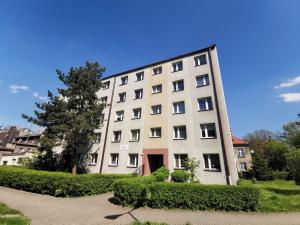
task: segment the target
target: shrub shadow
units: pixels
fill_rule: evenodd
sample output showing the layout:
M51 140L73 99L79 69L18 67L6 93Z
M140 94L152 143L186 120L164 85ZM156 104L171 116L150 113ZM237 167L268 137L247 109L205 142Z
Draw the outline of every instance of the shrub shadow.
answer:
M300 190L294 190L282 189L270 188L266 188L265 190L276 193L276 194L289 195L300 195Z

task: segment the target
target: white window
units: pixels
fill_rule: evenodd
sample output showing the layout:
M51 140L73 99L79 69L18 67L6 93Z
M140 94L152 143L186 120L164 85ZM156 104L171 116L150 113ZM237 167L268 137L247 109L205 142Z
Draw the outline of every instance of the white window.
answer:
M129 154L128 161L128 167L137 167L138 165L138 154Z
M95 133L95 142L98 143L101 141L101 133Z
M157 68L153 68L153 75L157 75L162 73L162 67L155 67Z
M105 104L106 106L108 97L106 96L104 97L102 97L100 98L101 104Z
M110 85L110 81L106 81L108 82L104 82L102 85L102 89L104 90L109 89Z
M185 163L188 157L188 155L186 154L174 154L175 163L174 167L175 165L175 169L185 169Z
M184 89L184 81L182 80L177 80L179 81L174 81L173 84L173 91L175 92L179 91L183 91Z
M160 84L158 85L156 85L152 86L152 93L155 94L163 92L162 91L162 85Z
M123 121L124 115L124 111L123 110L121 111L116 111L116 114L115 121Z
M240 165L240 171L247 171L247 164L245 162L241 162Z
M151 106L152 114L151 112L152 115L156 114L160 114L161 112L161 105L153 105L155 106Z
M186 126L175 126L173 127L174 131L174 139L185 139L187 138L186 131Z
M128 76L123 76L125 77L121 77L121 81L120 85L126 85L128 82Z
M196 66L204 65L208 63L207 62L206 55L205 54L198 56L194 57L195 65Z
M119 158L119 154L117 153L111 153L110 156L110 160L109 165L113 166L117 166L118 164Z
M142 99L143 95L143 89L137 89L139 90L135 90L135 99Z
M184 101L179 101L181 102L174 102L173 105L173 113L176 114L185 113L185 105Z
M134 111L133 112L132 119L140 119L141 117L141 108L136 108L132 110Z
M208 74L204 74L206 75L201 75L196 77L196 81L197 87L200 87L209 85L209 79Z
M200 124L201 132L201 137L204 138L216 138L216 131L215 124L213 123L209 123L207 124Z
M172 62L172 66L173 72L175 72L183 70L183 65L182 61L177 62L173 63Z
M140 73L136 73L136 81L140 81L144 79L144 72L138 72Z
M135 142L139 141L140 137L140 130L138 129L135 129L131 130L131 136L130 141L135 141Z
M112 142L120 142L121 138L121 131L114 131L113 133L113 137Z
M205 165L204 165L206 170L210 170L219 171L221 170L219 156L219 154L203 154Z
M97 164L98 154L96 153L92 153L91 156L91 163L89 164L93 165L96 165Z
M212 102L212 98L210 97L204 97L206 98L202 98L198 99L198 110L201 111L205 111L212 110L213 108Z
M160 138L161 136L161 128L159 127L155 127L157 128L150 128L150 137L155 138Z
M243 149L238 149L238 157L241 158L245 158L245 150Z
M126 98L126 92L122 92L124 93L120 93L119 96L119 102L125 102Z

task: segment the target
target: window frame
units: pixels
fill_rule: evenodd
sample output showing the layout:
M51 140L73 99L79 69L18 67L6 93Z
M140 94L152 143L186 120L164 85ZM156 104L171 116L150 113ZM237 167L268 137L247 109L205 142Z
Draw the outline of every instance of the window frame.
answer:
M202 123L204 124L200 124L200 129L201 139L216 139L218 135L217 136L217 131L216 124L214 123ZM208 131L207 126L210 126L208 125L213 125L214 127L215 136L208 136L209 130ZM203 136L203 135L203 130L205 134L205 136ZM201 127L205 126L205 128L204 129Z
M173 102L173 113L174 115L179 114L184 114L186 112L185 107L185 101L176 101L178 102ZM183 103L183 111L181 112L175 110L175 109L179 109L180 107L177 106L181 103ZM176 104L177 107L175 107Z
M178 80L172 82L173 86L173 92L185 91L184 90L184 80L182 79ZM183 83L183 89L179 89L178 87L179 87L178 83L181 82ZM174 88L177 87L177 89Z
M160 115L162 112L162 105L160 104L158 105L152 105L151 108L151 115ZM153 109L156 107L159 108L159 112L158 113L154 113Z
M205 54L200 54L202 55L195 56L194 59L194 65L195 67L204 65L208 64L207 59L207 55ZM202 64L201 61L201 57L205 57L205 63Z
M181 60L179 61L173 62L172 65L172 71L173 73L178 72L183 70L183 61Z
M157 94L162 93L162 84L156 84L158 85L153 85L152 88L152 94ZM159 87L160 87L160 89L156 89ZM157 91L158 90L160 91Z
M206 97L200 98L197 99L198 107L198 111L201 112L206 111L210 111L214 109L213 104L212 97L210 96ZM205 109L201 109L200 105L200 101L201 101L204 100L205 102Z
M110 153L109 167L110 166L117 167L119 162L119 153ZM112 158L113 160L112 156L115 155L116 157L116 162L114 165L112 162Z
M187 134L186 125L176 125L178 126L173 126L173 140L186 140L187 138ZM180 133L180 128L184 128L184 136L182 137L177 137L175 136L180 136L181 132Z
M114 143L120 143L121 142L121 138L122 132L121 130L115 130L117 131L113 131L113 138L111 142ZM115 133L119 132L117 133L119 133L119 137L117 141L115 138Z
M132 118L130 119L134 120L137 119L141 119L142 109L143 108L133 108L132 111ZM134 117L134 112L135 110L139 110L139 117Z
M122 76L121 78L120 76L121 83L118 85L120 86L129 84L128 83L128 76ZM122 79L125 79L125 82L123 82L124 80Z
M91 156L91 160L90 165L93 166L97 165L98 157L98 153L94 152L96 153L91 153L90 156Z
M137 73L136 74L136 82L144 80L144 71L142 71ZM140 75L141 78L140 79L138 78Z
M138 158L138 153L129 153L128 156L128 160L127 167L130 168L137 168L138 166L138 160L139 156ZM134 156L134 163L136 164L132 165L130 164L131 158L130 160L130 156Z
M157 66L159 67L155 67L152 69L153 73L152 75L154 75L152 76L158 75L162 73L162 66ZM160 71L158 72L160 73L155 73L156 70Z
M140 140L140 129L131 129L130 138L130 142L139 142ZM138 132L136 133L137 135L137 139L133 139L133 131Z
M105 81L107 82L103 82L102 85L102 90L106 90L110 88L110 81Z
M203 154L204 166L204 170L207 171L217 172L221 172L221 166L220 155L217 153L205 153ZM213 168L212 165L212 161L211 156L217 156L218 161L217 165L220 167L217 168ZM206 164L206 160L205 156L207 156L207 162ZM208 167L206 167L206 165L207 163Z
M153 127L151 128L150 129L150 136L148 137L153 138L161 138L162 134L162 130L161 127ZM155 130L159 130L159 134L160 134L158 137L157 132L152 132ZM155 133L157 135L152 135Z
M195 77L196 79L196 87L198 88L208 86L210 85L210 81L209 76L208 74L202 74L204 75L199 75ZM206 84L200 85L198 83L198 79L201 79L199 78L204 78L204 79L205 82L202 82ZM205 79L206 77L207 79L208 80Z
M124 110L119 110L117 111L116 112L115 118L114 122L120 122L124 120ZM118 113L121 113L121 115L118 115Z
M188 157L188 154L184 153L175 153L174 156L174 169L179 170L184 170L188 169L181 164L185 164L184 163L183 158L187 158L186 159L187 161ZM178 156L179 162L178 160L179 167L176 166L176 156ZM182 156L186 156L185 157L182 158Z
M143 89L141 88L142 89L138 89L134 90L135 96L134 100L142 99L143 97ZM137 92L139 92L138 99L137 96Z
M126 92L122 92L118 94L119 96L118 104L119 103L127 101L126 100ZM124 100L121 101L121 95L125 96L124 97Z

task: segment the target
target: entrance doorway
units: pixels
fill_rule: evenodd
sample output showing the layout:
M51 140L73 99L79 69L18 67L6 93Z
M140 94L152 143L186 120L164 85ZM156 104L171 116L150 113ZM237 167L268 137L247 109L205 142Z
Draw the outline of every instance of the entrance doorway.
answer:
M163 166L163 156L162 154L158 154L152 155L154 154L149 154L148 157L149 166L150 170L150 173L152 173L158 169L159 168Z

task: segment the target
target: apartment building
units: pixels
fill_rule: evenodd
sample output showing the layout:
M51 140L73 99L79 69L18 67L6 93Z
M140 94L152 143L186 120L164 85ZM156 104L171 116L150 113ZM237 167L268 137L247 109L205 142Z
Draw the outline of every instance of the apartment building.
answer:
M242 172L243 173L249 171L252 167L252 160L251 151L249 148L249 143L246 141L240 138L233 136L232 135L232 139L234 151L236 159L236 163L238 172Z
M228 119L219 66L216 46L212 45L206 48L157 62L107 77L103 79L103 88L96 93L99 99L107 105L104 111L104 123L96 132L98 137L90 152L89 170L94 173L130 173L135 172L147 176L161 166L167 167L171 171L184 168L184 159L193 158L200 161L200 167L196 175L201 183L210 184L235 184L238 178L236 168Z

